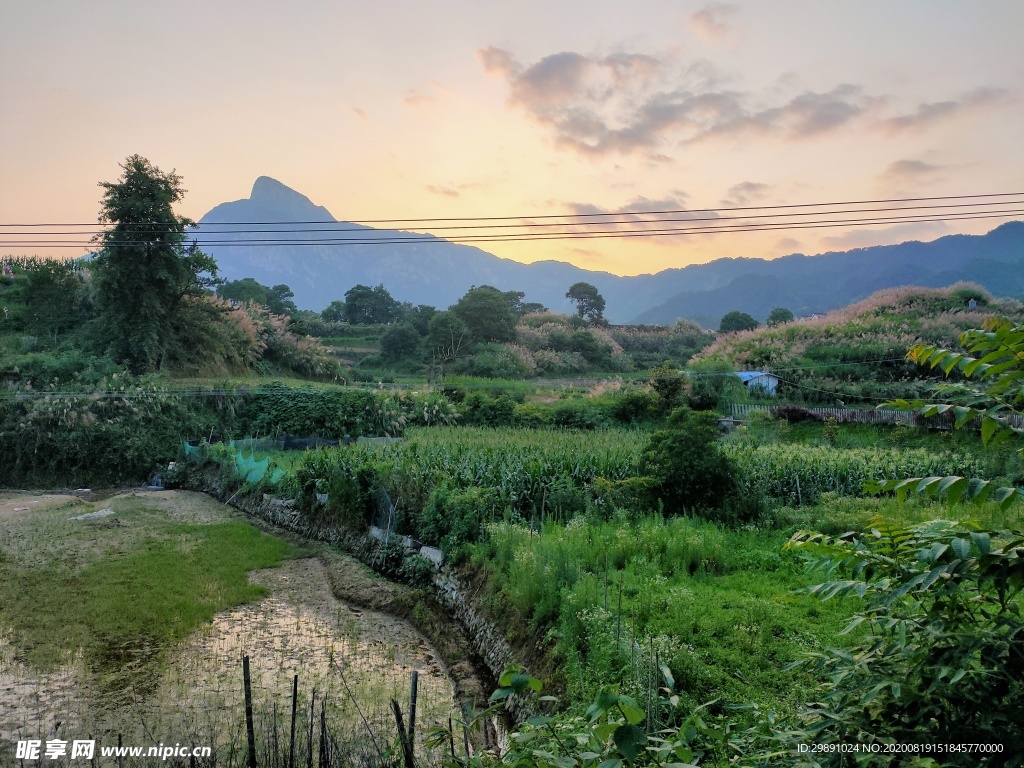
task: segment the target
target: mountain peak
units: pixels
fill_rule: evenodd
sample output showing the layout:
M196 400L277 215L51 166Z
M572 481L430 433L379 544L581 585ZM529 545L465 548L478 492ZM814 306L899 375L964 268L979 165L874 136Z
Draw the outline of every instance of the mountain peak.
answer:
M334 221L333 217L325 208L316 205L307 197L277 180L267 176L259 176L254 183L249 200L263 209L271 210L286 219L301 221L315 220Z

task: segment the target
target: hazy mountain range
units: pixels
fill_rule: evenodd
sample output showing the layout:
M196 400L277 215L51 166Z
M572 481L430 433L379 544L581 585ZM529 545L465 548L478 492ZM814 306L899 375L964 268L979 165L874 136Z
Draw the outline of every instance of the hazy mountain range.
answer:
M683 316L713 328L727 311L741 310L763 320L774 306L785 306L798 315L823 312L857 301L880 289L902 285L944 286L962 280L978 282L997 295L1020 295L1024 290L1024 222L1009 222L982 236L950 235L925 244L917 241L810 256L796 254L771 260L750 258L726 259L631 278L587 270L563 262L543 261L528 265L498 257L477 248L432 237L429 242L393 243L410 233L338 222L329 211L272 178L258 177L249 198L218 205L201 218L196 233L227 279L251 277L266 285L288 284L301 308L320 310L356 284L384 285L397 300L446 308L473 286L488 284L504 290L526 291L526 300L539 302L558 312L573 308L564 295L573 282L586 281L596 286L607 301L606 315L611 322L671 323ZM256 246L240 242L255 239L277 241L272 244ZM336 242L341 238L359 238L362 244Z

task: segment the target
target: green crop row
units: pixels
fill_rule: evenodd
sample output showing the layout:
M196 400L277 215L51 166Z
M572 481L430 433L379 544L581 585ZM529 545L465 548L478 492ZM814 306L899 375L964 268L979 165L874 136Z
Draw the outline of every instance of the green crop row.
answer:
M825 446L795 445L763 445L757 447L742 443L726 443L722 446L739 468L738 479L744 492L791 505L811 503L822 493L831 492L846 496L862 496L865 483L896 478L956 475L974 477L984 474L978 460L964 452L936 453L922 449L889 449L877 448L841 449Z
M435 427L409 429L405 441L379 445L363 445L308 452L292 468L291 487L320 523L378 524L451 550L482 537L485 524L497 520L530 521L567 520L586 512L601 512L611 506L635 507L650 503L642 493L629 497L630 481L641 476L641 455L651 434L640 430L553 431L504 428ZM810 504L825 492L854 497L863 495L865 482L900 477L957 474L976 477L983 474L977 461L963 452L935 453L919 449L839 449L827 446L783 445L759 446L725 441L721 446L736 466L737 480L744 495L767 501L769 506Z

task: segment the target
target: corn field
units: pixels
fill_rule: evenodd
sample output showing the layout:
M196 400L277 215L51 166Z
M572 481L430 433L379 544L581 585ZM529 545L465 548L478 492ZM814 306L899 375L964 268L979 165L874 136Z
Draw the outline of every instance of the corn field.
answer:
M961 452L938 454L922 449L839 449L826 446L791 445L769 445L756 447L740 443L724 443L723 448L739 467L738 479L744 491L795 505L813 502L820 493L832 492L847 496L863 496L863 486L867 481L898 478L955 475L972 477L982 475L981 465L971 456Z
M370 467L398 509L412 512L423 508L433 489L439 486L492 489L493 504L500 509L508 508L525 516L557 513L565 496L581 490L598 477L620 480L638 475L640 453L647 440L647 433L628 430L581 432L558 432L507 428L437 427L409 430L403 443L375 446L360 445L342 449L309 453L295 470L301 484L340 471L355 477L360 468Z

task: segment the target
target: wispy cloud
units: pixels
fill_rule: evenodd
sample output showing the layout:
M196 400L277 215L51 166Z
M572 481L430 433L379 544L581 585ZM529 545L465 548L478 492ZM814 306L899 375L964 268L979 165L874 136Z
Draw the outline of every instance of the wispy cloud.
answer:
M928 240L937 238L948 232L949 226L943 222L915 222L880 228L861 228L851 229L838 235L824 237L820 240L825 246L838 250L844 250L903 242L920 239Z
M436 101L438 96L451 92L444 86L435 80L431 80L423 86L408 90L403 97L403 103L407 106L414 109L419 109L431 106Z
M915 182L934 177L943 170L944 166L935 165L918 160L903 159L891 162L879 176L883 181L902 182Z
M567 225L564 229L574 232L585 232L597 229L604 231L632 231L661 230L685 225L685 220L719 218L716 212L698 211L689 212L685 210L687 194L679 190L673 190L673 196L653 200L639 195L622 206L612 209L589 202L569 201L556 202L552 200L552 205L559 205L575 215L607 215L615 221L611 223L605 219L595 216L590 220L591 226L580 224ZM653 243L660 243L677 238L684 235L668 235L650 239ZM647 214L662 211L678 211L668 216L653 217Z
M426 189L434 194L448 197L457 198L468 192L477 192L489 189L505 179L500 175L494 175L468 181L431 184L426 185Z
M554 53L526 67L508 51L491 47L477 53L486 71L506 79L510 89L509 104L524 110L533 120L553 131L556 145L585 155L642 154L652 163L671 161L666 146L727 138L742 138L754 135L775 135L787 140L801 140L832 132L858 119L879 102L854 84L841 84L826 92L804 92L775 105L763 106L753 94L722 88L727 77L706 62L680 63L672 59L633 53L619 53L600 57L571 52Z
M989 88L978 88L957 99L919 104L915 111L883 120L879 124L882 130L891 135L908 132L922 132L938 124L955 116L987 108L1006 100L1007 94L1003 89Z
M757 182L745 181L734 185L729 188L724 199L722 201L722 205L733 206L741 206L756 202L763 200L771 189L769 185Z
M725 3L716 3L707 6L692 14L689 19L689 27L703 42L714 45L733 42L735 33L732 22L739 10L738 6Z
M461 192L454 187L445 185L432 185L427 185L427 189L431 192L438 195L456 198L461 197Z

